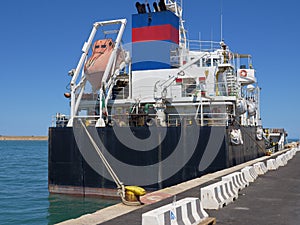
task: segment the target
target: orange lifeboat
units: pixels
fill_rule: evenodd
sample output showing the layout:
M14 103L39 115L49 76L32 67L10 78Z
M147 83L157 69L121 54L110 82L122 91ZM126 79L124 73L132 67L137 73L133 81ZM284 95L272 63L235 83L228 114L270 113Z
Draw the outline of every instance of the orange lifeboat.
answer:
M114 48L114 44L112 40L113 39L101 39L103 40L98 40L94 43L92 52L92 56L88 59L84 67L84 72L88 80L91 84L94 91L98 90L101 86L101 82L107 65L112 52Z

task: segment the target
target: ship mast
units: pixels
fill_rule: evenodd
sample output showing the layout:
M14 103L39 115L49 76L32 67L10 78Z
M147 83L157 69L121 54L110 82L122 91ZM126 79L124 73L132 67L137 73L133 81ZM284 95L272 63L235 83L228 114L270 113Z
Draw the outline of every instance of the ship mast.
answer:
M221 0L220 5L221 3L220 9L221 13L220 18L220 32L221 40L219 41L223 41L223 1Z

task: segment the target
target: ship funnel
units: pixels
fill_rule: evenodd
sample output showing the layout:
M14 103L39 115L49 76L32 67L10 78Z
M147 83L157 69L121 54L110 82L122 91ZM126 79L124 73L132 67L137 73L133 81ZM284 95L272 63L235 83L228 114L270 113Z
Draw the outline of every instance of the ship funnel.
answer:
M175 57L171 57L177 53L179 46L179 17L172 12L166 9L165 3L162 7L162 0L160 3L160 11L158 11L157 5L154 4L155 12L143 14L136 14L132 15L132 70L135 71L140 70L163 69L170 69L179 63L174 61Z

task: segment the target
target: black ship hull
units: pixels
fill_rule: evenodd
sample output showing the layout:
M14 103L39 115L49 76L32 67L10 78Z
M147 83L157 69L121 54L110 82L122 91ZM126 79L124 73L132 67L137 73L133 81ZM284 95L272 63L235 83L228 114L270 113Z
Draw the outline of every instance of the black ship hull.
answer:
M93 138L103 153L118 177L126 185L136 185L141 186L150 191L160 189L202 176L202 175L224 169L256 158L264 155L264 141L256 140L256 127L239 127L242 133L243 144L233 145L230 141L230 132L233 127L201 127L194 125L182 127L156 127L151 130L147 127L132 127L128 128L118 127L117 130L113 127L96 128L88 126L88 131L93 134ZM116 197L116 185L110 177L90 140L84 130L65 127L51 127L49 130L48 181L50 193L59 193L85 195L96 195L110 197ZM120 139L118 133L128 134L129 129L132 135L127 138L139 139L131 146Z

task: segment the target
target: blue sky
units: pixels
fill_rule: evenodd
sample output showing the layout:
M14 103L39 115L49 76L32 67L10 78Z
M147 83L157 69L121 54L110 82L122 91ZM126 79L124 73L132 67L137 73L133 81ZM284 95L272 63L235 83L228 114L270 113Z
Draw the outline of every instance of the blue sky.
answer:
M1 70L0 81L1 85L0 92L1 109L0 114L0 135L47 135L48 128L51 124L51 117L58 111L69 115L69 105L63 94L69 81L67 72L76 66L80 56L82 45L88 38L93 22L121 18L128 18L128 23L123 41L130 42L131 14L136 13L135 0L117 0L113 1L93 0L15 0L0 2L0 60ZM253 62L262 91L261 108L264 127L285 127L289 133L289 137L300 137L300 110L299 91L300 75L298 67L300 63L300 31L299 27L300 19L300 2L296 0L274 1L248 0L223 0L221 5L221 0L183 0L184 6L184 17L186 21L186 27L189 39L198 39L200 31L202 40L220 40L220 11L222 5L223 13L223 37L231 50L241 53L250 53L253 57ZM155 0L147 0L151 3Z

